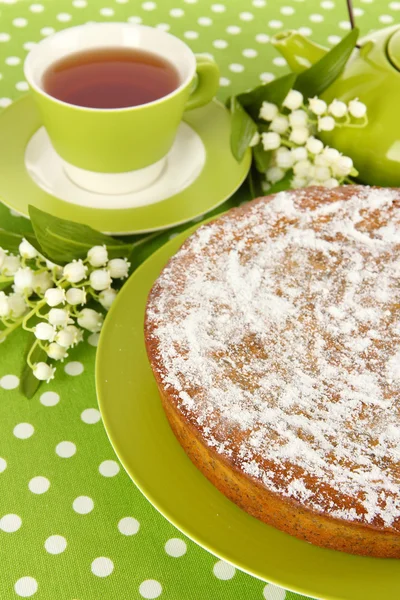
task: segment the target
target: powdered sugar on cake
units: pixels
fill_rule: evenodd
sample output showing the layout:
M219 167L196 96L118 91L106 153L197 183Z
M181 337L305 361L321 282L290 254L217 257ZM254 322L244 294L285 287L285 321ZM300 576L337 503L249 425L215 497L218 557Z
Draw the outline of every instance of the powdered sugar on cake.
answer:
M165 386L174 395L181 410L199 428L206 443L250 475L260 480L268 489L337 518L400 530L400 193L394 190L354 187L339 200L331 201L330 193L319 188L277 194L274 198L254 202L199 229L173 258L155 285L146 314L157 346L157 359Z

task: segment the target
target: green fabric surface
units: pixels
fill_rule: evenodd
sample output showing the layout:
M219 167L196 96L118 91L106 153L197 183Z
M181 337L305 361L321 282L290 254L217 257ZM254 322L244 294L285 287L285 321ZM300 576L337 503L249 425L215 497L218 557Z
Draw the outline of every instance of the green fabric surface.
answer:
M159 597L168 600L293 600L301 596L258 580L223 563L186 538L160 515L140 493L120 466L108 440L97 409L94 376L96 335L70 353L69 362L58 366L56 380L43 386L30 402L20 395L17 387L25 343L25 333L18 332L0 346L0 600L30 597L40 600L128 600ZM135 0L48 0L37 2L0 0L0 107L5 107L27 89L22 70L22 63L32 43L55 30L89 21L120 20L161 26L185 40L195 52L210 52L221 68L220 100L287 71L286 63L268 43L268 37L281 29L301 28L302 33L327 46L335 44L348 28L345 0L164 0L142 2ZM397 22L400 3L383 0L355 1L356 20L363 33ZM19 232L30 231L30 223L0 204L0 227ZM177 231L187 227L182 226L163 234L138 253L137 263ZM247 199L249 195L245 186L221 210ZM46 542L50 536L63 536ZM59 446L64 441L73 443Z

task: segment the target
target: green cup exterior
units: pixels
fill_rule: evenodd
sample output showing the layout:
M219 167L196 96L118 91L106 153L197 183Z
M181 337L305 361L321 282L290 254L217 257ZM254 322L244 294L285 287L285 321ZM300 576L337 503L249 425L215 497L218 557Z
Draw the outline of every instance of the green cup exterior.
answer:
M197 60L197 84L191 95L192 81L166 97L146 105L123 109L100 110L80 107L61 102L35 89L31 89L45 127L56 151L66 162L83 169L96 172L113 173L125 172L144 168L162 159L171 148L185 109L196 108L210 102L218 88L219 74L217 65L209 58L200 56Z

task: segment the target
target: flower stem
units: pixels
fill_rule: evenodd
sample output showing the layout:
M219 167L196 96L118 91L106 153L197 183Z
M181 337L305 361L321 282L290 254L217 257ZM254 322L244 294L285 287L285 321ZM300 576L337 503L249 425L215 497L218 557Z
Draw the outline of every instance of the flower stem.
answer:
M31 359L33 353L39 343L39 341L37 338L32 345L27 356L27 358L26 360L28 365L31 369L32 370L34 369L34 365L32 364Z

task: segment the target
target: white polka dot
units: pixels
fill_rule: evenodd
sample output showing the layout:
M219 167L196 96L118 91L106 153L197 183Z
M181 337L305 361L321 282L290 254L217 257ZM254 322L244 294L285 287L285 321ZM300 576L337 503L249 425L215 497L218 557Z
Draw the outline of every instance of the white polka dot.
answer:
M214 47L220 49L224 49L228 47L228 42L224 40L218 39L216 41L215 39L212 43Z
M269 27L270 27L274 29L278 29L282 27L283 26L283 22L279 20L272 20L268 22Z
M3 32L1 33L0 34L0 42L7 42L9 41L11 37L8 33Z
M34 42L26 42L23 44L23 48L28 51L32 50L37 44Z
M51 27L45 27L41 29L40 32L43 36L48 36L54 33L55 31L55 29Z
M239 73L244 71L244 66L241 64L237 63L233 63L228 66L229 70L233 72Z
M81 514L86 514L90 513L93 509L94 508L94 504L93 499L87 496L78 496L73 502L73 509L76 513Z
M3 97L4 98L0 98L0 108L5 108L11 104L12 102L13 101L9 98Z
M12 22L12 24L16 27L20 28L24 27L28 24L28 20L24 18L15 18Z
M128 18L128 22L135 24L141 24L142 22L142 18L138 16L132 16Z
M62 22L66 22L70 21L72 17L70 14L66 13L59 13L56 18L57 18L58 21Z
M389 8L393 10L400 10L400 2L392 2L389 4Z
M333 9L335 7L335 3L331 0L323 0L321 3L321 7L324 9L329 10Z
M92 562L91 566L91 570L93 574L99 577L106 577L110 575L114 570L114 566L113 562L110 558L104 557L98 557Z
M260 43L264 44L269 42L270 40L270 36L266 34L262 33L255 35L255 40L259 43Z
M121 4L126 4L130 1L128 0L115 0L116 3Z
M233 566L229 564L221 560L214 564L213 572L216 577L221 580L228 580L233 578L235 574L236 570Z
M202 56L207 57L211 60L215 59L214 58L214 55L208 52L202 52Z
M184 14L184 10L179 8L174 8L169 11L170 16L175 18L179 18L183 16Z
M239 14L239 18L243 21L244 21L248 22L253 20L254 19L254 15L252 13L248 12L242 12Z
M142 582L139 587L139 592L142 597L149 600L157 598L161 595L162 591L162 587L160 583L155 580L150 579Z
M329 35L327 39L330 44L334 45L338 44L341 40L342 39L340 36L334 35Z
M101 463L99 467L99 473L105 477L113 477L113 476L117 475L120 470L118 463L112 460L106 460Z
M308 27L300 27L298 31L304 36L310 36L312 33L312 29Z
M20 58L15 56L10 56L12 57L8 57L5 59L5 63L10 66L15 66L20 64L21 63L21 59Z
M286 592L283 588L276 586L272 584L269 584L264 587L263 594L265 600L284 600L286 597Z
M226 32L232 35L237 35L241 33L241 29L240 27L235 25L231 25L226 28Z
M288 16L292 15L295 13L295 9L293 7L289 6L285 6L280 9L281 14Z
M125 517L120 520L118 524L118 528L121 533L126 536L130 536L134 535L138 532L140 527L140 523L136 519L132 517Z
M165 23L161 23L156 25L156 28L161 30L164 31L169 31L170 29L170 25Z
M30 491L35 494L42 494L48 491L48 490L50 486L50 482L46 477L40 476L36 476L30 480L28 486Z
M14 585L14 589L17 595L21 597L29 597L33 596L36 592L38 588L38 584L36 580L32 577L27 576L19 579Z
M157 5L155 2L149 1L148 2L144 2L142 5L142 9L146 11L151 11L156 9Z
M287 64L286 60L282 57L275 57L272 62L273 62L274 65L279 66L286 66Z
M197 0L184 0L185 3L190 4L195 4L199 1Z
M30 6L29 8L31 12L35 13L39 13L43 12L44 8L45 7L41 4L36 3L31 5Z
M212 19L208 17L199 17L197 21L199 25L204 26L208 26L212 25Z
M180 557L184 555L187 551L187 547L186 543L182 540L178 538L171 538L166 542L165 546L165 550L168 555L172 557Z
M230 85L231 83L231 82L228 78L222 77L221 76L219 82L222 87L226 87Z
M115 12L114 9L106 7L100 9L100 14L105 17L110 17L114 16Z
M16 86L15 86L18 91L25 91L29 90L29 86L27 82L25 81L19 81L21 82L17 82Z
M384 24L389 24L393 22L394 20L393 16L384 14L379 17L379 21Z
M269 72L264 72L260 74L259 77L262 82L267 83L275 79L275 75L273 73Z
M43 393L40 397L40 403L46 407L50 407L54 406L59 402L60 398L59 394L55 392L52 391L48 391Z
M310 18L311 21L317 23L325 21L323 15L317 14L311 14L309 18Z
M183 34L186 39L197 39L199 36L198 32L189 30L191 31L187 31Z
M244 49L242 53L243 56L247 58L255 58L258 54L256 50L252 49Z
M67 363L64 368L64 370L68 375L73 376L77 376L81 374L84 370L84 367L82 363L77 361L74 361Z
M87 0L73 0L73 2L72 3L75 8L85 8L87 5Z
M0 473L4 472L7 467L7 462L4 458L0 457Z
M0 380L0 386L1 388L9 390L17 388L19 384L19 378L14 375L10 374L3 376Z
M98 422L101 418L101 414L100 414L99 410L98 410L94 408L89 408L84 410L81 414L81 418L84 423L89 424L94 424Z
M224 5L220 4L214 4L212 5L211 6L211 10L216 13L222 13L226 11L226 7Z
M31 424L27 423L20 423L14 427L13 432L14 436L20 439L27 439L32 436L34 432L34 428Z
M56 447L55 451L58 456L62 458L69 458L73 456L76 452L76 446L73 442L67 441L61 441Z
M64 536L57 535L53 535L46 539L44 546L47 552L54 555L63 553L67 546L67 541Z
M21 518L15 514L8 514L3 516L0 520L0 530L8 533L12 533L21 528L22 522Z
M98 343L100 338L100 334L98 333L92 333L88 338L88 342L91 346L96 347L98 346Z
M253 6L257 8L262 8L266 6L266 0L253 0L252 3Z
M349 21L343 21L339 22L339 27L344 30L349 30L351 29L351 25Z
M356 17L360 17L364 15L364 10L358 7L355 7L353 10L354 14Z

